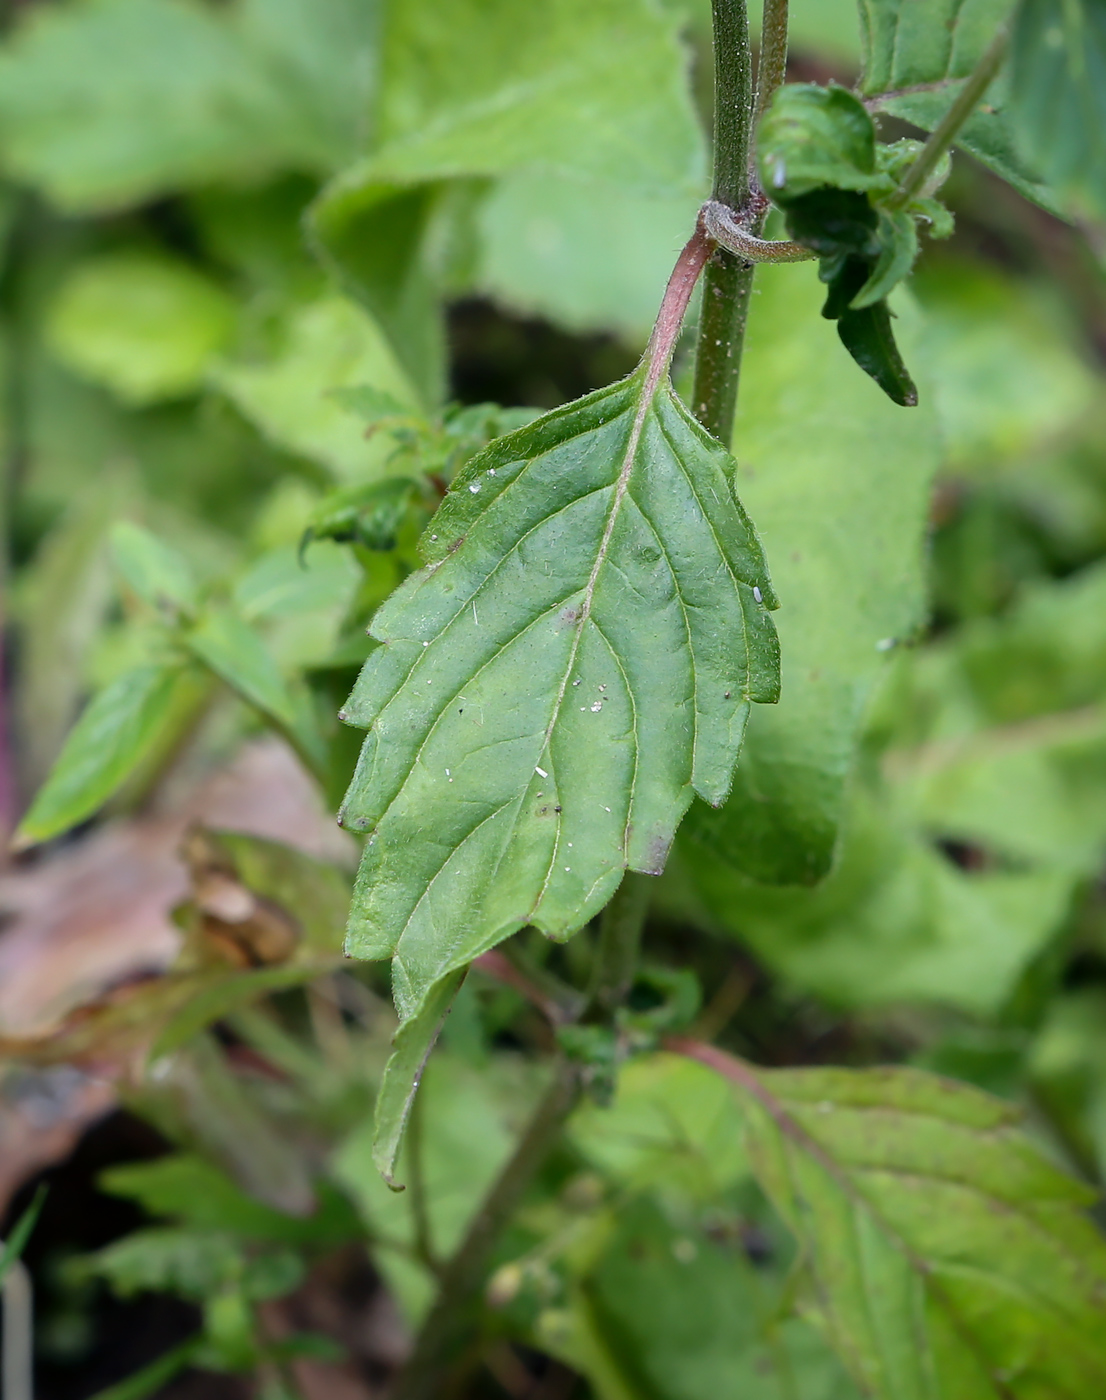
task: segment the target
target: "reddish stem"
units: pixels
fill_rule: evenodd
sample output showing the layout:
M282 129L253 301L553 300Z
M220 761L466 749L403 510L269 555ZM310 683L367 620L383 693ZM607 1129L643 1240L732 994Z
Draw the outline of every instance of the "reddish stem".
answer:
M648 367L643 396L647 402L668 369L689 303L697 281L714 249L715 243L706 232L701 214L693 233L681 252L669 279L645 354L645 361Z

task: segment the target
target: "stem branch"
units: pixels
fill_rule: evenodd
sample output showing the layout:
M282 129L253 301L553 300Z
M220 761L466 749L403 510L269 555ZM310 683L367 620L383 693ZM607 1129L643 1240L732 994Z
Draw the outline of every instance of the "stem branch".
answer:
M757 75L756 118L757 124L770 104L775 92L784 82L787 61L788 39L789 0L764 0L760 50Z
M1009 25L1002 24L988 47L937 127L932 131L917 158L905 173L897 189L887 201L888 208L902 208L921 191L941 160L951 147L961 128L970 117L1000 68L1009 44Z

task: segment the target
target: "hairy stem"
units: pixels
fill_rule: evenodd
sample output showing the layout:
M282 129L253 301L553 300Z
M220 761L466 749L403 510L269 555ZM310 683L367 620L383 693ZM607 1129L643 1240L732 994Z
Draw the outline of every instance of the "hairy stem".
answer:
M786 240L765 240L750 233L730 208L710 199L703 205L700 212L701 223L706 232L716 243L749 263L771 262L775 263L803 261L815 259L819 255L804 245Z
M746 0L712 0L715 60L714 176L712 201L736 212L744 236L759 239L768 205L762 194L754 189L751 177L751 156L755 105ZM731 441L754 263L719 245L706 269L697 350L692 410L703 426L728 447ZM786 0L766 0L761 89L768 99L786 61Z
M785 77L788 45L789 0L765 0L763 14L757 76L757 89L755 109L757 123L767 109L776 91L782 84Z
M564 1123L578 1100L580 1089L579 1073L576 1067L563 1060L556 1067L553 1082L539 1104L516 1149L497 1177L471 1224L459 1248L442 1270L440 1294L420 1330L412 1355L392 1391L392 1400L440 1400L454 1360L471 1336L482 1306L484 1281L497 1242L558 1138Z
M993 39L942 120L929 136L917 158L905 173L897 189L887 202L889 208L901 208L922 191L942 159L949 150L961 128L970 117L998 72L1005 57L1009 42L1009 26L1003 23L998 29Z
M712 193L714 199L735 209L743 209L750 191L750 165L753 101L752 57L745 0L712 0L715 72L714 125L714 173Z

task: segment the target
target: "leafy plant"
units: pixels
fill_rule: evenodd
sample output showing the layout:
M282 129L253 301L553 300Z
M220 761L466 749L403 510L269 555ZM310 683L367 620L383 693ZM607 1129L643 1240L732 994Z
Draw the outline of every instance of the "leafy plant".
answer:
M155 1222L72 1267L122 1293L172 1291L200 1307L199 1333L106 1396L149 1394L185 1366L255 1374L274 1396L309 1390L300 1361L339 1364L333 1347L273 1323L341 1244L367 1251L414 1334L391 1393L413 1400L465 1385L470 1354L519 1395L517 1343L571 1368L600 1400L1088 1397L1106 1381L1103 1241L1089 1215L1102 1174L1100 874L1106 849L1106 659L1100 628L1106 531L1098 380L1052 289L930 246L1007 189L1079 224L1103 220L1098 4L861 2L855 84L786 81L788 4L765 0L754 79L744 0L713 0L710 37L700 8L630 0L367 5L356 0L99 0L29 7L0 52L0 156L9 175L13 444L28 463L15 493L20 724L30 732L17 846L49 842L101 814L135 813L187 765L216 762L262 728L290 747L357 845L358 873L239 833L192 829L178 959L153 979L105 990L39 1033L0 1041L12 1062L95 1066L180 1149L154 1164L109 1171L105 1188L138 1200ZM446 394L448 307L472 293L636 340L637 368L567 404L454 403ZM687 34L715 56L713 186L688 71ZM643 349L642 310L679 230L685 240ZM821 1068L828 1017L849 1067ZM954 148L990 168L973 185Z

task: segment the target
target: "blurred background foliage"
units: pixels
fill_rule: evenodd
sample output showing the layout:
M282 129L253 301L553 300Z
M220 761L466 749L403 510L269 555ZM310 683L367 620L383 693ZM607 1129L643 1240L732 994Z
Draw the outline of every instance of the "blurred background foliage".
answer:
M457 1241L541 1086L551 1030L498 962L466 982L428 1072L411 1145L419 1184L395 1197L370 1164L372 1096L394 1025L380 968L349 968L339 956L353 845L327 830L360 740L335 718L367 651L371 612L418 561L414 543L451 474L492 436L632 368L702 193L707 158L695 109L709 108L709 4L578 5L563 33L566 53L590 25L599 59L497 129L463 106L467 90L495 95L496 73L548 63L550 36L512 30L509 4L377 8L363 0L85 0L10 5L0 59L0 335L4 569L3 818L41 844L0 877L7 917L0 1146L41 1138L3 1177L18 1211L34 1172L62 1158L86 1123L99 1122L57 1179L30 1254L38 1289L39 1397L83 1397L151 1366L126 1394L237 1395L372 1396L389 1377L430 1299L437 1262ZM693 972L705 995L694 1030L767 1066L906 1062L954 1076L1025 1106L1037 1138L1096 1187L1106 1173L1106 301L1100 236L1059 223L961 156L948 187L957 233L925 253L898 313L924 403L908 413L882 401L817 317L818 287L807 267L760 271L735 445L741 494L762 534L782 601L785 701L755 715L730 808L692 812L654 901L646 957ZM505 1242L460 1394L610 1400L844 1400L856 1393L815 1331L790 1313L791 1245L749 1177L730 1091L704 1067L656 1052L626 1065L613 1109L586 1105ZM795 0L792 77L852 82L860 59L854 5ZM401 259L356 267L409 226L447 312L443 323ZM520 935L530 974L587 975L587 936L559 949ZM587 139L610 105L628 113L636 150ZM352 169L383 212L360 224L343 203ZM641 12L618 77L605 44L627 11ZM42 788L69 735L68 779ZM244 799L210 796L228 773Z

